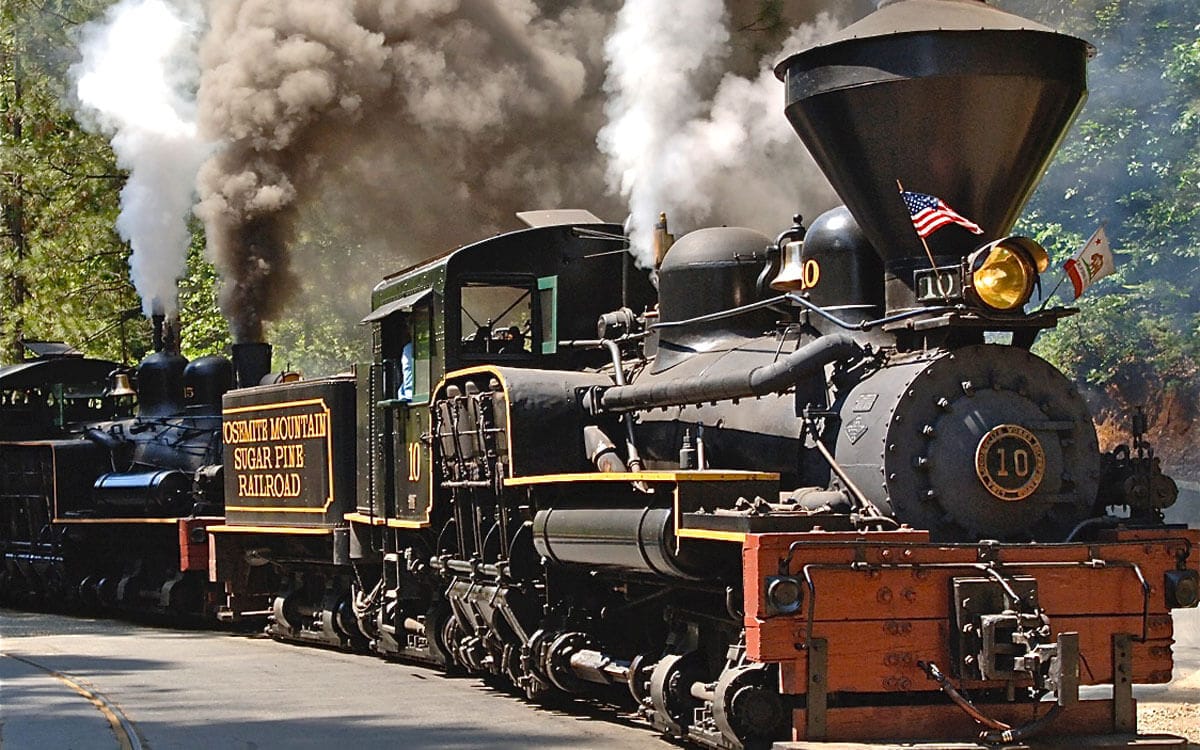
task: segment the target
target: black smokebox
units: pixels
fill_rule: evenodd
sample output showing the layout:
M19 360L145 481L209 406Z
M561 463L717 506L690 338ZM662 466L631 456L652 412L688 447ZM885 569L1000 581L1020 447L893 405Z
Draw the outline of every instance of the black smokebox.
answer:
M242 388L259 385L263 379L271 370L272 348L270 344L262 342L247 342L245 343L233 343L232 348L232 357L236 378L236 386Z

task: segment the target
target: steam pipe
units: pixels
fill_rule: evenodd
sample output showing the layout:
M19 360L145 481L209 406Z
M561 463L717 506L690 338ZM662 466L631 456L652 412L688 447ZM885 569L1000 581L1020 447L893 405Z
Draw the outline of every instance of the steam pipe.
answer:
M939 314L953 311L958 308L951 306L927 307L900 312L874 320L849 323L831 314L823 308L816 305L801 295L793 293L782 295L788 300L814 313L845 330L867 331L875 327L925 315Z
M272 348L269 344L261 342L241 342L232 344L232 358L238 387L243 388L258 385L265 376L270 372Z
M652 330L658 330L690 326L702 323L706 323L731 318L745 313L779 304L787 300L788 295L783 294L761 300L737 307L691 318L677 321L665 321L652 324L648 328Z
M155 352L160 352L164 350L164 333L165 315L162 313L156 312L151 315L153 329L152 336L152 347Z
M863 356L867 350L848 334L834 334L819 338L771 364L758 367L744 373L737 373L715 378L698 377L642 384L619 385L602 390L592 408L597 412L622 412L640 409L758 396L783 390L805 377L815 374L831 363Z
M628 458L627 463L630 471L636 472L641 470L643 463L636 445L632 414L626 414L623 420L626 432L627 454ZM623 367L622 357L619 346L615 341L603 338L602 343L606 346L610 353L614 367L614 379L618 387L623 387L627 385Z

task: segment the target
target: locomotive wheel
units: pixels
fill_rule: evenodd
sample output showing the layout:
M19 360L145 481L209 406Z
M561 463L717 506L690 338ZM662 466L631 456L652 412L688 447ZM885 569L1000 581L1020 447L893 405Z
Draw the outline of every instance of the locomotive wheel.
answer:
M203 587L197 578L179 572L176 576L163 583L159 591L159 607L177 616L190 615L198 616L202 613L204 597Z
M446 626L452 618L449 608L442 602L431 606L426 614L424 623L428 654L448 669L453 669L455 665L452 656L451 643L446 640Z
M635 702L639 706L644 705L650 697L648 693L650 677L654 664L648 663L649 659L645 654L637 654L630 663L628 689Z
M542 660L545 649L545 642L549 635L546 631L539 629L530 636L528 643L522 646L520 656L520 667L523 674L518 683L524 688L527 699L534 702L543 703L551 699L555 691L553 687L542 672Z
M754 664L726 670L719 678L714 691L713 716L717 726L725 737L743 746L765 743L777 738L784 726L787 713L780 695L772 686L773 673L764 665Z
M295 594L294 589L290 589L284 593L276 596L272 601L272 620L268 627L269 634L278 638L293 634L298 631L299 613L295 611Z
M447 655L447 664L467 669L468 665L462 661L459 651L460 642L466 635L460 626L456 615L450 615L439 630L441 644Z
M584 693L587 689L587 683L577 677L570 667L571 654L588 647L590 641L585 634L578 632L567 632L556 637L546 649L543 661L543 671L553 684L565 693L574 694Z
M77 586L77 593L78 597L85 607L98 608L101 604L101 597L99 589L99 584L102 578L97 574L91 574L82 579Z
M701 705L691 694L691 685L703 678L702 660L699 653L694 651L686 654L666 656L657 663L650 677L650 695L654 709L654 725L661 730L682 737L691 723L694 709Z
M360 621L355 614L352 603L349 597L342 597L337 602L332 612L334 628L345 636L351 649L359 652L367 650L369 639L360 626Z

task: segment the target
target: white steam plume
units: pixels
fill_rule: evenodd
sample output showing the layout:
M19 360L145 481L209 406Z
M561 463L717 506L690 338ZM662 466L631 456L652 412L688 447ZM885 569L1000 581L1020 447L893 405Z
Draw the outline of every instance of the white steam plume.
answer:
M110 8L102 19L84 26L81 41L82 61L71 69L82 120L110 135L118 165L130 172L121 194L121 212L116 225L120 236L132 245L131 275L146 313L175 314L178 304L177 280L184 275L190 237L187 222L192 204L196 171L209 150L196 134L194 87L197 76L194 49L202 25L198 7L155 0L125 0Z
M606 47L609 66L607 81L609 123L600 131L598 143L609 158L609 185L629 200L631 243L641 265L650 265L650 234L660 211L669 213L674 228L714 221L763 228L782 227L800 207L816 212L837 205L837 197L783 116L783 88L772 72L773 61L825 39L840 27L826 12L794 30L779 51L763 59L754 79L727 72L713 90L712 81L705 80L726 53L728 38L721 3L715 0L687 4L686 10L647 0L626 0Z
M673 134L702 111L701 79L728 54L729 34L724 20L725 10L723 0L698 0L686 3L664 3L651 0L626 0L617 17L616 25L604 48L609 67L605 87L610 97L606 107L609 122L598 134L598 143L609 158L609 186L628 198L630 210L629 230L633 252L641 265L652 266L651 235L659 211L668 208L667 173L678 166L664 160Z
M813 213L807 219L841 202L783 114L784 99L783 84L774 76L773 63L792 53L810 47L833 35L842 25L823 12L816 19L793 30L779 51L761 60L759 75L751 79L730 73L723 76L705 114L690 121L670 138L662 159L667 166L664 185L674 210L690 221L717 221L759 228L782 227L799 208Z

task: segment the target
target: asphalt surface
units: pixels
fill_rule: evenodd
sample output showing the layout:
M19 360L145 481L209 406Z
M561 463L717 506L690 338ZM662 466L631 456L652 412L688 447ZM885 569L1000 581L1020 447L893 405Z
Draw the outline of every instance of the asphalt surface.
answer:
M264 750L268 748L335 749L369 747L405 748L532 748L547 750L604 747L671 749L651 731L614 712L585 706L581 715L539 708L470 678L450 678L435 671L366 656L281 644L257 635L159 629L118 622L0 610L0 748L7 750L110 750L116 748Z
M113 750L219 748L237 749L395 747L416 750L427 748L651 748L667 750L673 746L627 716L601 708L577 706L583 713L568 713L536 707L474 679L447 677L435 671L364 656L276 643L258 635L160 629L121 622L0 610L0 747L4 750ZM1176 680L1169 686L1137 687L1141 715L1169 723L1143 729L1185 732L1193 723L1200 727L1200 610L1176 611Z

